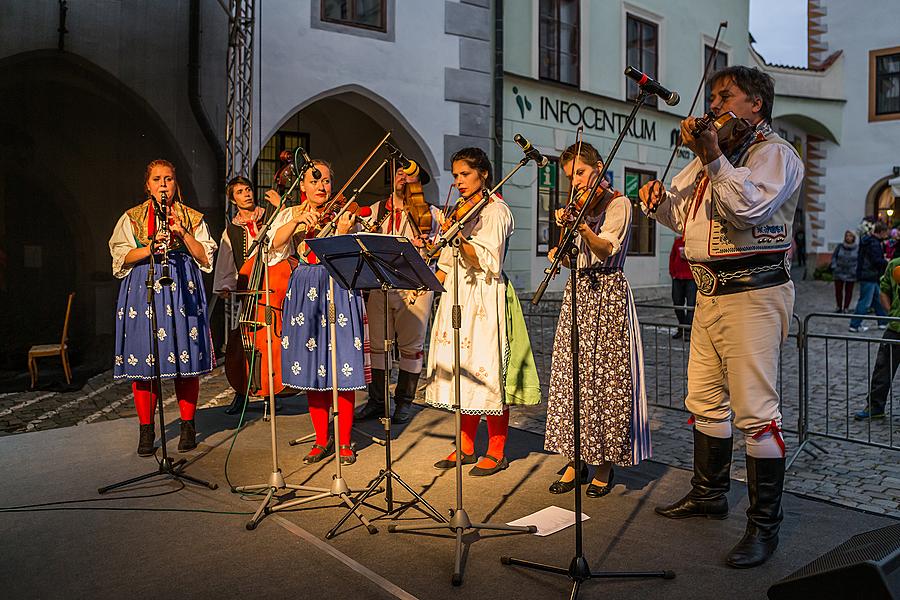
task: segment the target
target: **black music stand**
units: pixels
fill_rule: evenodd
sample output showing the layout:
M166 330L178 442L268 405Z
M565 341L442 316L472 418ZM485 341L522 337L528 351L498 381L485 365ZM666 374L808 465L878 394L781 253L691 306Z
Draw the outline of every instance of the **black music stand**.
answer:
M307 240L310 247L331 275L344 289L360 291L365 290L381 290L387 307L387 295L389 290L444 291L443 287L422 258L416 248L407 238L389 235L361 233ZM385 401L385 415L379 419L384 427L385 466L369 484L368 488L354 499L354 504L326 535L329 539L335 536L339 528L373 494L379 490L378 486L385 480L386 507L383 511L385 516L400 512L420 502L424 505L429 516L442 523L447 523L446 519L419 494L412 489L392 468L390 401ZM394 507L392 481L397 481L414 499ZM386 309L383 318L384 350L387 362L386 372L390 373L390 357L392 341L388 339L388 318ZM385 376L385 400L389 398L389 378Z

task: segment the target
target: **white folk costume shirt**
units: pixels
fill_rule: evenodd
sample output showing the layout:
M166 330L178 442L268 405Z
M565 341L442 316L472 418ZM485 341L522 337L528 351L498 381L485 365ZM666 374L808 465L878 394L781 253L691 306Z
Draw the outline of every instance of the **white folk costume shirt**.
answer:
M238 273L241 266L235 264L233 247L227 227L222 234L219 246L220 251L215 265L213 285L213 292L217 294L224 291L232 292L237 289ZM243 228L247 234L248 244L256 240L259 233L259 220L266 210L262 207L258 207L253 211L250 219L242 219L239 213L232 220L232 224ZM251 256L256 254L257 250L255 248Z
M514 219L509 207L500 197L496 196L461 232L473 247L481 268L472 270L459 256L459 303L462 308L460 335L461 409L464 414L482 414L501 415L504 409L503 385L508 344L506 332L506 284L502 272L508 239L514 231ZM452 248L448 246L442 249L437 267L446 273L445 288L434 319L427 369L429 380L425 395L427 403L450 410L454 403L454 381L453 376L454 354L452 319L453 293L455 283Z
M401 236L411 239L419 237L419 231L417 226L410 221L407 210L402 209L395 209L392 216L385 219L380 228L380 233ZM434 206L429 204L429 208L432 218L432 226L428 234L429 239L435 239L440 234L440 224L443 216L440 210ZM379 201L371 206L372 215L369 219L369 224L374 224L378 222L378 218L385 216L381 214L383 201ZM392 199L387 199L387 206L392 206Z
M280 228L291 221L296 216L306 211L304 205L299 205L286 208L280 211L274 220L268 232L269 255L268 266L273 266L293 255L297 252L298 239L302 238L302 233L293 235L286 244L280 247L273 246L274 237ZM300 255L301 263L307 261Z
M125 277L132 271L132 267L124 266L125 256L132 250L138 248L137 239L141 234L133 229L133 222L130 213L136 209L132 209L122 215L115 226L109 242L109 246L112 259L112 270L115 277L120 279ZM201 214L176 202L171 210L177 215L185 211L192 215L199 215L198 223L191 232L196 241L203 246L209 266L204 267L198 263L198 267L204 272L208 273L212 271L213 257L217 248L216 242L212 239L207 225ZM188 224L182 223L186 230L192 229Z
M769 132L766 141L750 148L742 166L733 166L724 155L704 167L699 158L695 158L675 177L656 213L649 215L675 231L684 233L686 258L693 263L740 257L732 253L720 251L716 246L715 215L739 231L753 230L768 223L782 206L798 192L803 176L803 164L794 149ZM693 202L695 186L701 180L704 173L710 178L700 202ZM762 248L750 249L748 253L766 251ZM789 243L791 231L782 232ZM769 126L762 126L760 131L770 131Z

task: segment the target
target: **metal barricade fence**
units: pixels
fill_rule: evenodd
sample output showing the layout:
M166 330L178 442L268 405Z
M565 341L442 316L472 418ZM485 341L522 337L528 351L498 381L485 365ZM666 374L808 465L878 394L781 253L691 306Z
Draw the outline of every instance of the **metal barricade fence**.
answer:
M879 349L883 344L889 367L900 365L900 333L890 332L887 339L846 334L846 323L853 315L826 313L810 313L802 319L793 314L788 338L781 347L776 388L780 396L784 431L798 435L799 445L793 451L791 462L818 437L890 449L900 450L900 414L895 413L893 371L888 368L885 386L888 388L884 418L855 420L854 413L865 408ZM679 306L641 302L636 304L641 330L645 367L645 380L649 405L685 412L684 401L687 389L687 371L690 341L671 337L679 328L687 329L675 322L675 311ZM561 299L546 298L536 307L524 296L520 297L545 400L548 394L554 338L561 309ZM884 317L883 322L900 322L900 318Z
M900 361L900 333L887 328L881 338L846 333L847 321L856 316L833 313L811 313L804 318L804 361L803 420L800 434L801 448L807 444L814 444L812 437L822 437L889 449L900 449L900 419L895 423L893 376ZM883 416L876 418L855 418L855 414L866 409L869 392L873 385L873 377L879 385L875 386L876 396L880 390L884 400ZM900 322L900 318L883 317L877 321L883 325L893 322ZM881 366L878 359L882 355Z

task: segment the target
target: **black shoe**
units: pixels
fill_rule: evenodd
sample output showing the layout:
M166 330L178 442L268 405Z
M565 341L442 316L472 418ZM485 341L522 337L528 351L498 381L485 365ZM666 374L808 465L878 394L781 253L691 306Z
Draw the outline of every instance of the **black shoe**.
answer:
M405 424L409 422L413 415L412 404L407 402L400 402L398 401L393 414L392 419L392 424Z
M340 454L340 463L345 466L354 464L356 461L356 454L354 448L350 445L340 445L339 448L341 450L348 450L352 453L349 455Z
M558 480L552 484L549 488L550 493L559 494L567 493L573 490L576 485L576 481L574 477L571 481L565 482ZM588 479L588 467L586 463L582 462L581 467L581 481L584 482ZM567 466L567 468L574 465L571 461Z
M152 424L140 425L139 440L139 444L137 450L137 454L142 457L154 456L156 449L154 444L155 438L155 432L154 425Z
M329 438L326 446L322 446L318 444L313 444L310 453L305 456L303 460L304 464L314 464L319 462L331 455L334 451L334 442L333 438ZM312 454L312 450L314 450L319 448L320 452L316 454Z
M455 468L456 464L455 456L454 460L444 459L434 463L434 468L441 470L446 470ZM465 465L473 464L477 462L477 458L474 454L467 454L463 453L461 463Z
M228 415L233 415L241 413L244 409L247 402L247 397L240 393L236 393L233 398L231 404L225 409L224 413Z
M673 334L671 335L672 339L678 339L682 338L683 334L683 330L680 328Z
M691 480L692 489L685 497L671 505L655 508L656 513L667 518L678 519L694 517L704 517L714 519L723 519L728 517L728 506L726 494L730 488L730 471L732 451L732 438L716 438L703 434L695 428L693 432L694 440L694 475Z
M498 459L490 455L486 455L483 457L494 462L494 466L489 468L484 468L476 466L469 471L469 475L474 476L489 476L509 467L508 459L504 456L502 459Z
M181 424L180 441L179 439L178 450L180 452L186 452L194 449L197 447L196 438L196 433L194 420L183 420Z
M359 410L355 414L355 419L362 421L384 417L385 409L384 403L377 403L370 400Z
M614 485L614 470L611 468L609 475L609 480L605 485L599 486L591 482L588 486L585 493L587 497L596 498L602 497L610 493Z
M747 455L747 482L750 505L747 511L748 523L742 539L732 548L726 559L727 564L736 568L751 568L763 564L771 557L778 545L778 535L783 515L781 507L785 467L785 458L758 459Z

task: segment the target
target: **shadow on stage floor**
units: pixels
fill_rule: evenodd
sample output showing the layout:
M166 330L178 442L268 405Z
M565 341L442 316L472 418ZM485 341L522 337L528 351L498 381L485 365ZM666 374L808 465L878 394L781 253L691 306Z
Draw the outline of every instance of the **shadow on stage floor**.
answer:
M372 536L352 517L332 541L323 536L346 511L334 500L324 500L267 516L254 532L244 527L260 498L231 494L225 475L235 485L267 482L272 469L270 429L257 410L231 447L236 420L217 408L201 411L197 417L202 443L191 455L189 474L219 483L215 491L158 479L112 493L97 502L49 505L46 509L0 513L0 571L5 597L153 598L173 594L180 598L220 598L241 596L309 598L564 598L571 588L567 578L500 565L500 554L567 566L573 554L574 527L547 537L491 532L467 535L463 585L455 589L450 583L455 542L448 532L390 533L375 509L363 509L380 531ZM757 569L739 572L724 565L723 556L743 532L747 502L745 486L735 481L730 496L732 516L724 521L667 521L653 514L653 506L677 499L689 486L690 473L649 461L635 468L617 469L615 490L603 499L584 499L586 557L593 570L675 570L676 580L589 581L582 588L581 598L747 598L764 598L768 586L854 534L894 523L888 519L787 495L781 546L772 561ZM5 476L0 502L5 507L80 499L97 500L96 488L153 469L153 460L136 457L137 423L131 418L0 438L0 471ZM563 461L543 452L541 436L511 429L509 444L510 468L489 478L463 477L465 506L473 521L507 522L552 504L571 509L574 495L553 496L546 491ZM455 503L454 471L436 471L431 465L452 450L453 422L451 414L426 408L398 434L393 446L396 472L443 514ZM331 460L307 467L301 461L309 446L288 447L287 441L312 431L304 401L293 399L277 422L279 463L288 482L328 487L334 470ZM359 462L343 470L349 485L364 486L383 467L384 449L359 437ZM423 519L422 513L411 508L396 523ZM172 453L177 445L177 425L168 427ZM484 454L487 434L482 423L477 450ZM377 435L381 425L369 422L360 428ZM383 496L376 496L370 504L383 507ZM408 497L395 485L396 500Z

